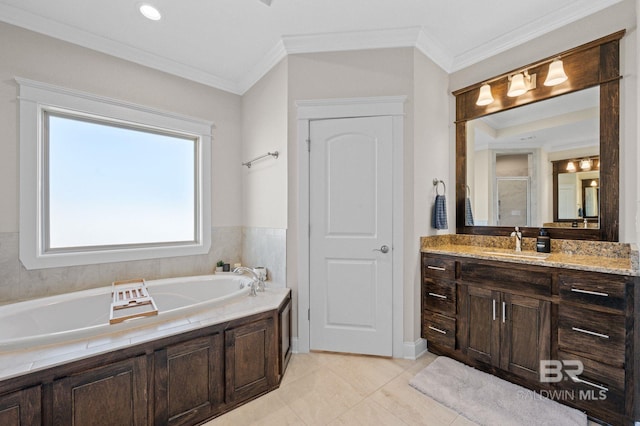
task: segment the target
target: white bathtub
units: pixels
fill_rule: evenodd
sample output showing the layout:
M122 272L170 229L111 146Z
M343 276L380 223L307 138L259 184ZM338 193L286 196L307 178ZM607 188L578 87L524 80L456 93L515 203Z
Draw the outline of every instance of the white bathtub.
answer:
M207 275L146 281L148 289L158 308L158 315L133 319L117 324L109 324L109 318L111 298L111 286L60 295L0 306L0 350L31 347L120 331L167 320L200 308L210 307L247 294L250 278L245 276L223 275Z

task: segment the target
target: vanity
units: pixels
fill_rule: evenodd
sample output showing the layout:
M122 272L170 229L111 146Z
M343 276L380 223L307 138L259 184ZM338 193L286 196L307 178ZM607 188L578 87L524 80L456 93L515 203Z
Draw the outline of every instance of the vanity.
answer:
M640 342L638 329L640 297L637 262L638 253L625 244L611 243L587 243L593 251L601 246L599 255L581 249L572 242L567 243L573 250L569 253L556 251L545 257L533 251L534 239L525 238L523 252L515 253L507 237L478 237L459 235L423 237L421 259L422 280L421 289L422 337L428 341L428 351L447 356L535 391L586 412L590 417L614 424L631 424L640 417L637 383L637 349ZM564 243L554 240L556 250ZM575 379L567 378L575 372Z
M456 148L456 234L421 238L421 333L432 353L445 355L586 412L590 417L615 425L640 422L640 273L637 248L619 242L620 41L626 34L623 30L454 91L456 106L455 130ZM536 236L543 225L551 235L551 253L536 253ZM514 225L523 233L522 252L515 252ZM564 78L551 78L560 65ZM516 82L524 81L523 87L516 89Z

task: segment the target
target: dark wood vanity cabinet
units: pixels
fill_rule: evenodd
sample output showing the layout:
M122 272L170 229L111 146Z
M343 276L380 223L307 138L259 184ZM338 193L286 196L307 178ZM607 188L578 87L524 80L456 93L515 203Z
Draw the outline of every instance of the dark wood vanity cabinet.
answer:
M632 424L640 415L634 371L637 367L635 351L639 334L635 324L637 299L636 278L625 276L462 257L422 253L422 335L428 342L429 351L450 357L534 390L558 390L574 398L559 401L587 412L590 416L615 424ZM566 363L564 375L560 380L541 380L541 361ZM584 369L575 380L566 379L578 361Z

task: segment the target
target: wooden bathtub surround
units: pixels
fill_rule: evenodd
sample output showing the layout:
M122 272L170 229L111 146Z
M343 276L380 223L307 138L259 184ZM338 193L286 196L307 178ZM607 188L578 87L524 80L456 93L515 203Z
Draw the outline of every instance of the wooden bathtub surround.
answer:
M0 425L64 425L75 424L112 425L119 424L142 425L191 425L198 424L224 413L278 387L290 357L291 295L289 290L277 309L272 310L135 345L8 379L0 382Z
M422 337L427 339L429 352L448 356L484 371L536 391L563 391L557 395L574 395L575 399L558 401L584 411L591 417L616 425L629 425L640 419L640 402L638 362L640 293L637 270L621 267L606 273L580 269L580 265L552 266L544 261L521 262L513 259L503 260L488 258L484 255L474 256L472 249L461 248L461 255L456 253L455 246L431 243L422 244ZM558 383L545 383L540 381L540 360L581 361L585 369L577 381L563 380Z

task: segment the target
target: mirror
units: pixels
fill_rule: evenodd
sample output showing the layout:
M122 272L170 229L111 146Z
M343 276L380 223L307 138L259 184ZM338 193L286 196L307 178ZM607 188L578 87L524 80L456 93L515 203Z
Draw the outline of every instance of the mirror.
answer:
M526 237L536 237L540 226L554 227L550 232L553 238L619 241L619 144L620 72L619 43L626 31L622 30L613 34L453 92L456 102L456 232L460 234L495 235L508 236L517 223ZM554 86L544 86L550 63L561 57L568 80ZM508 96L511 75L526 72L533 80L526 92L515 96ZM597 174L581 175L587 170L577 169L571 178L564 177L569 160L577 164L580 160L598 161ZM491 95L486 102L477 103L481 89L490 89ZM594 166L587 172L597 172ZM565 169L558 169L564 161Z
M590 228L598 227L598 196L590 185L594 179L599 180L599 87L587 89L471 120L466 123L467 174L466 179L468 201L464 209L471 209L471 214L464 213L474 221L466 226L572 227L573 223L588 218ZM571 171L566 171L569 163L575 168ZM589 198L589 215L585 212Z

